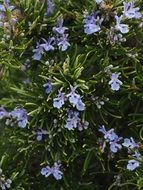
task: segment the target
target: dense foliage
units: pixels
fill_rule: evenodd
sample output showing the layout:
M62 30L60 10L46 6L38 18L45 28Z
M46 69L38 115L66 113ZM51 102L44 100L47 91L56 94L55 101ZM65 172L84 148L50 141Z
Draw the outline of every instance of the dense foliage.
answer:
M0 4L0 55L1 59L0 66L0 126L1 130L0 137L0 189L26 190L104 190L119 189L124 190L143 189L142 148L143 133L142 129L143 121L143 15L143 1L139 0L134 1L112 0L28 0L2 0Z

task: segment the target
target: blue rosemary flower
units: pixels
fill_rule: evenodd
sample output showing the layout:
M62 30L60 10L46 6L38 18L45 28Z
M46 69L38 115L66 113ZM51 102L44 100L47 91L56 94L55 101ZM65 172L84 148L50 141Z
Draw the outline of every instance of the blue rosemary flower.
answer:
M44 52L44 51L43 47L39 44L39 41L36 46L36 49L33 50L34 54L32 57L34 60L40 60L42 56L42 55Z
M47 16L53 13L55 8L55 5L52 0L47 0L47 9L45 15L47 15Z
M123 143L121 144L125 147L131 149L139 148L139 143L136 143L132 137L130 138L125 138Z
M52 176L57 180L61 180L62 178L63 172L60 171L61 164L59 164L55 162L54 165L55 166L49 167L51 166L47 166L41 169L41 174L45 176L45 177L49 177L50 175L54 175Z
M122 138L123 137L118 137L117 134L115 139L114 137L114 140L109 142L110 146L110 148L111 152L115 153L123 147L121 146L123 145L119 144L119 142Z
M78 111L82 111L85 110L85 105L82 101L80 95L76 93L76 88L78 87L73 87L71 84L70 87L71 90L69 94L67 94L68 99L69 97L69 102L74 106L72 107L76 107Z
M48 94L52 92L53 88L52 87L51 81L49 81L42 86L45 88L45 92Z
M103 22L103 18L101 18L94 13L90 15L85 15L84 24L85 22L84 27L84 31L87 35L97 32L101 30L101 23Z
M76 105L77 110L80 111L84 111L85 109L85 104L82 102L81 97L78 99L78 101Z
M48 41L43 38L42 39L45 43L40 44L40 47L42 47L46 50L44 51L49 51L54 50L54 45L53 47L55 40L55 39L56 38L52 37L48 39Z
M64 104L65 100L65 93L62 93L60 90L59 93L56 98L53 99L53 107L60 109Z
M16 119L18 126L22 128L25 128L28 122L28 116L26 110L22 108L15 108L14 110L10 112L10 116L14 119Z
M65 95L69 98L69 102L74 106L78 103L80 96L80 95L76 93L76 88L78 87L72 87L74 86L70 85L70 90L71 90L69 94Z
M118 79L120 73L112 73L111 78L111 79L108 84L111 85L111 89L115 91L118 91L120 87L120 85L124 84Z
M139 11L139 7L135 7L134 2L123 2L123 6L124 10L122 11L124 16L130 19L133 18L141 18L142 15Z
M8 116L10 114L2 107L0 107L0 119L2 119Z
M121 23L123 16L122 14L120 17L116 15L115 17L116 21L115 29L120 31L120 32L124 34L124 33L128 33L129 32L129 28L127 24L121 24Z
M6 12L6 10L12 11L15 7L10 5L10 1L8 0L3 0L3 4L0 4L0 11L5 12Z
M59 18L57 23L57 27L53 27L53 31L59 35L63 35L64 34L67 29L68 31L68 28L63 26L63 18Z
M65 127L66 128L69 130L73 130L78 127L79 121L80 123L79 112L70 110L68 112L68 116Z
M139 161L132 159L133 160L129 160L127 165L127 169L131 171L135 170L138 166L139 167L140 164Z
M106 130L104 125L100 126L100 127L98 131L102 132L104 135L105 140L109 142L112 141L114 141L117 137L118 139L118 137L114 131L114 129L111 129L107 131Z
M67 39L68 35L69 34L63 34L62 36L57 39L57 45L58 45L60 50L62 51L66 51L67 49L70 45L69 41L68 43L68 37Z
M99 131L103 133L104 135L104 137L107 142L109 142L110 146L110 148L111 152L115 153L123 147L121 146L123 145L119 144L119 142L122 138L123 137L118 137L118 136L114 131L114 129L111 129L108 131L107 132L105 128L103 124L99 129Z

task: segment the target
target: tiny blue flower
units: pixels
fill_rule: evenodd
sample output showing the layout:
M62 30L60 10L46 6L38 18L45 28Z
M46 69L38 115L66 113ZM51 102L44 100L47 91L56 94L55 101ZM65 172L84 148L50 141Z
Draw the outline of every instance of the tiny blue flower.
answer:
M108 141L113 141L119 137L115 134L114 129L110 129L109 131L106 131L105 127L103 124L99 129L99 131L103 133L104 134L104 138Z
M79 98L77 103L76 106L77 110L80 111L84 111L85 109L85 105L82 101L81 98Z
M14 119L16 119L19 127L24 128L25 128L28 122L28 116L26 110L22 108L15 108L14 110L10 112L10 116Z
M111 79L108 84L111 85L111 89L115 91L118 91L120 87L121 84L122 86L122 82L118 79L119 75L119 73L112 73L111 78Z
M67 27L63 27L63 19L61 18L58 19L57 27L53 27L53 31L58 34L62 35L66 32L64 31L69 29Z
M7 0L3 0L3 3L6 5L0 5L0 11L6 12L6 10L8 10L12 11L15 7L10 5L9 3L11 3Z
M62 51L66 51L70 45L70 43L69 43L67 38L68 36L68 34L64 34L59 38L57 40L57 45L58 45L60 50Z
M125 138L124 141L124 143L122 143L123 146L131 149L138 148L139 147L139 143L135 143L134 139L132 137L129 139L130 138Z
M131 146L132 144L131 140L127 138L125 138L124 141L125 142L121 144L126 147L127 147L127 148Z
M136 169L138 166L139 168L140 163L138 160L140 160L141 160L141 154L138 152L134 152L136 153L132 154L133 157L137 159L139 159L137 160L135 160L133 159L128 161L127 168L128 170L132 171Z
M55 162L54 164L55 165L51 167L47 166L41 169L41 174L45 176L46 177L51 176L49 175L53 175L53 177L57 180L63 179L62 178L63 172L60 171L60 166L62 165Z
M0 119L2 119L8 116L9 113L2 107L0 107Z
M56 98L53 99L53 107L60 109L64 104L65 98L65 93L63 93L59 91L59 93Z
M135 151L134 155L133 153L132 156L138 159L142 158L141 157L141 154L140 153Z
M48 166L45 167L41 169L41 174L45 176L46 177L50 176L52 173L52 171L50 167Z
M6 11L4 5L0 5L0 11L6 12L4 11Z
M122 11L124 16L130 19L133 18L141 18L142 15L141 14L139 11L139 7L136 7L135 9L134 5L135 7L134 2L123 2L124 7L123 5L124 10Z
M117 136L114 140L109 142L110 144L110 148L111 152L115 153L122 148L122 145L118 143L122 138Z
M78 103L80 96L80 95L75 92L77 87L72 87L74 86L70 85L70 89L71 89L70 93L66 95L69 99L69 102L74 106Z
M127 165L127 169L131 171L135 170L138 166L139 168L139 161L135 160L129 160Z
M52 81L49 81L42 86L45 88L45 92L48 94L52 92L53 88L51 82Z
M69 130L73 130L78 127L79 121L80 123L80 118L77 116L79 116L79 112L75 111L74 112L70 110L69 112L68 110L68 118L66 122L65 128L67 128Z
M116 21L115 29L120 31L120 32L124 34L124 33L128 33L129 32L129 28L127 24L121 24L121 23L123 16L121 15L120 17L116 15L115 17Z
M18 121L18 126L21 128L25 128L26 126L28 121L25 119L21 120Z
M61 164L55 163L54 164L54 165L52 169L53 169L53 172L52 173L55 179L57 180L61 180L62 178L63 172L60 171Z
M104 126L105 125L102 125L99 130L101 132L104 134L104 137L107 142L109 142L110 146L110 148L111 152L115 153L123 147L121 146L123 145L119 144L119 142L122 138L123 137L119 137L117 136L119 135L115 134L114 129L111 129L108 131L107 132Z
M43 48L38 42L36 48L36 49L33 50L34 54L32 57L34 60L40 60L42 56L42 55L44 52Z
M85 105L82 101L80 95L76 93L76 88L78 87L72 87L74 86L70 85L70 89L71 89L70 93L66 95L69 99L69 102L74 106L72 107L76 107L78 111L82 111L85 110Z
M47 9L45 15L47 15L48 17L48 15L53 13L55 8L55 5L52 0L47 0Z
M95 14L90 14L92 15L86 15L85 19L84 20L84 24L85 22L84 27L84 31L87 35L97 32L101 30L101 26L100 28L102 21L103 23L103 18L100 19L99 15L98 17L97 15L97 19Z
M40 44L40 47L42 47L46 50L44 51L49 51L54 50L54 45L53 47L55 40L55 38L53 37L49 38L47 42L44 38L42 38L45 43Z

